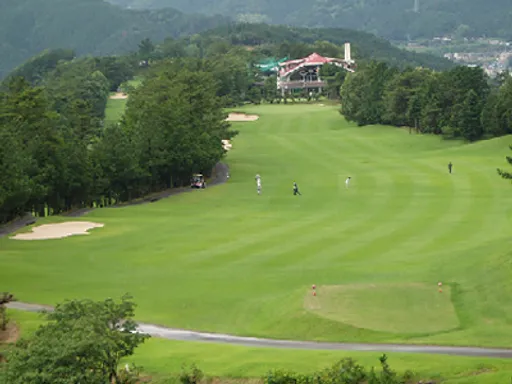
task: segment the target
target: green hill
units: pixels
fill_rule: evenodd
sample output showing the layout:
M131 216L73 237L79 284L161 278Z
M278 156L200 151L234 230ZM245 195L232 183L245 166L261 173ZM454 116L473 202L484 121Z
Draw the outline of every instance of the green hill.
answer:
M254 46L260 46L264 50L266 46L280 45L280 56L297 57L309 51L301 49L301 44L313 44L320 41L326 41L341 46L346 42L352 42L352 55L356 60L369 59L382 61L394 66L402 67L407 66L421 66L441 70L453 67L454 63L446 59L429 54L411 52L398 48L386 40L365 32L339 28L303 28L278 25L256 24L241 23L223 25L201 33L204 38L213 41L224 40L231 44Z
M157 11L135 11L123 9L100 0L53 0L49 2L37 0L0 1L0 78L4 76L13 68L44 49L55 48L65 48L74 49L77 54L86 54L103 55L126 52L135 49L140 41L146 38L158 41L170 36L176 37L199 32L226 22L227 17L209 17L197 15L185 15L175 9L168 9Z
M489 1L483 0L438 0L430 1L418 0L418 12L415 12L415 0L307 0L283 0L279 1L261 0L246 1L242 0L222 0L218 1L200 0L109 0L114 3L135 8L153 8L174 7L184 12L193 12L200 9L203 14L219 14L231 16L242 20L314 27L340 27L364 30L390 39L403 40L410 38L430 37L456 32L463 32L469 36L494 36L512 39L512 13L503 11L510 9L510 0L502 0Z

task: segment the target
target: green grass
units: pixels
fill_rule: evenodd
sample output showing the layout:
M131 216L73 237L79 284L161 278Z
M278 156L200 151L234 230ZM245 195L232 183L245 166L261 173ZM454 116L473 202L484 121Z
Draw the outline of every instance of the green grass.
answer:
M334 107L298 105L247 107L245 111L262 115L258 122L233 124L240 132L227 159L231 167L231 179L227 184L189 194L183 194L151 204L117 209L97 210L82 218L107 224L86 236L47 241L27 242L0 239L0 290L13 291L20 300L52 305L66 298L93 298L118 297L130 291L138 302L137 319L182 328L279 338L348 341L397 342L507 346L512 345L512 237L512 187L496 175L496 168L504 165L511 137L468 145L409 133L405 130L378 126L361 128L345 122ZM350 309L359 320L353 324L320 316L304 309L304 296L312 284L341 286L352 285L422 284L435 290L439 280L450 290L459 326L451 330L452 317L430 329L424 325L412 335L407 327L390 331L370 329L394 313L394 319L410 319L408 302L425 299L424 290L399 291L393 296L380 295L379 306L392 308L384 313L372 312L372 323L361 323L365 306L373 300L361 292L360 308L353 302ZM263 196L256 196L254 174L262 175ZM304 196L292 197L292 181L298 183ZM354 180L348 191L343 182L349 174ZM454 174L448 175L446 163L454 163Z
M364 285L347 285L319 286L315 291L316 297L309 291L305 300L305 308L314 314L360 328L397 333L428 334L455 329L460 325L450 297L450 291L448 287L439 292L436 285L416 284L366 284Z
M381 353L367 352L319 351L260 348L255 348L207 343L172 341L152 338L138 348L133 357L126 360L143 367L144 375L150 375L155 383L176 383L176 377L184 365L196 364L207 376L227 378L261 378L271 369L284 369L306 374L325 368L341 359L350 357L366 367L378 367L378 359ZM508 382L512 376L512 364L509 360L501 359L471 358L436 355L389 353L388 357L392 368L400 373L410 369L422 379L431 379L448 384L476 383L485 384L492 384L500 382ZM29 336L40 325L44 322L39 314L9 310L9 317L21 326L22 336Z
M109 99L107 102L107 106L105 112L105 126L119 122L121 118L124 113L127 101L127 99Z
M127 99L108 99L106 108L105 113L105 125L108 125L118 123L124 113L126 107ZM134 79L127 81L127 84L135 88L139 87L143 83L143 78L137 75Z
M144 371L157 378L171 378L180 372L182 366L194 363L209 376L241 378L262 377L271 369L282 369L307 374L323 369L344 358L352 358L366 367L379 367L378 358L383 354L370 352L313 351L260 348L251 348L236 346L150 339L147 343L140 347L131 361L143 367ZM426 355L422 354L399 354L388 354L390 366L398 372L413 371L419 378L435 380L446 384L477 383L483 384L508 383L512 375L512 365L509 360Z

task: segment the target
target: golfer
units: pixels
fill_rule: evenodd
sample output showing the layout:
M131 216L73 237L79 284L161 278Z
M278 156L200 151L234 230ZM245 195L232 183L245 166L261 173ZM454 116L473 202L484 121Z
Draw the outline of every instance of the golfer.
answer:
M296 182L294 182L293 185L293 194L296 195L301 195L301 194L299 190L298 186Z
M346 188L349 188L349 184L350 184L351 177L347 177L346 182L345 180Z
M262 186L261 185L261 177L258 173L255 177L255 178L257 185L257 192L259 196L261 193Z
M449 172L451 175L452 171L452 168L453 166L451 162L449 162L448 167Z

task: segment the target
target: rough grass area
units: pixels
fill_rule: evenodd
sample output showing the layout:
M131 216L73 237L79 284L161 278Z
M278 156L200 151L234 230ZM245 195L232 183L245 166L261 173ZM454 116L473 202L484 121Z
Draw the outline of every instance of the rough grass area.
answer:
M505 167L512 136L468 145L435 137L409 134L406 130L382 126L359 127L344 120L334 107L303 104L245 107L244 112L261 116L256 122L232 124L239 132L227 157L231 176L228 183L194 193L178 195L150 204L120 208L108 208L88 213L84 220L106 224L93 235L40 242L20 242L0 238L0 290L11 291L22 301L53 305L67 298L102 299L132 293L137 303L138 320L186 329L276 338L369 342L397 342L511 347L512 343L512 191L510 183L497 177L496 168ZM305 286L389 285L417 282L435 286L439 280L449 286L460 326L436 325L441 331L413 335L408 323L389 331L361 328L362 314L356 326L314 314L304 308ZM263 193L258 197L254 177L261 174ZM297 181L303 196L292 196L292 182ZM353 184L346 190L344 180L351 175ZM451 161L455 171L450 176L446 165ZM398 299L388 299L388 304L396 308ZM406 311L397 309L397 316L407 316ZM383 330L375 323L367 325Z
M128 99L108 99L105 114L105 126L112 124L118 123L123 115L126 105Z
M436 284L367 284L360 285L322 286L316 288L317 295L313 296L311 291L306 294L305 308L318 316L348 324L358 328L363 328L377 331L399 333L428 334L455 329L460 325L450 298L450 288L445 286L440 293Z

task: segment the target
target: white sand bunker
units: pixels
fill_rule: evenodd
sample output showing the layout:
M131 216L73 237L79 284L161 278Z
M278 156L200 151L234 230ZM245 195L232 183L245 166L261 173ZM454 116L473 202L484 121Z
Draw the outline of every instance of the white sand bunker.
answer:
M224 150L229 151L232 147L232 143L231 145L230 140L222 140L222 143Z
M243 113L230 113L227 118L226 121L240 122L251 121L255 121L259 119L259 115L250 115Z
M116 93L115 94L110 96L110 99L115 99L113 100L120 99L127 99L128 97L128 95L124 93L120 92Z
M67 222L55 224L47 224L32 228L32 232L28 233L21 233L16 235L11 239L22 240L37 240L58 239L76 235L88 235L88 230L95 228L99 228L104 226L104 224L99 223L76 221L78 222Z

